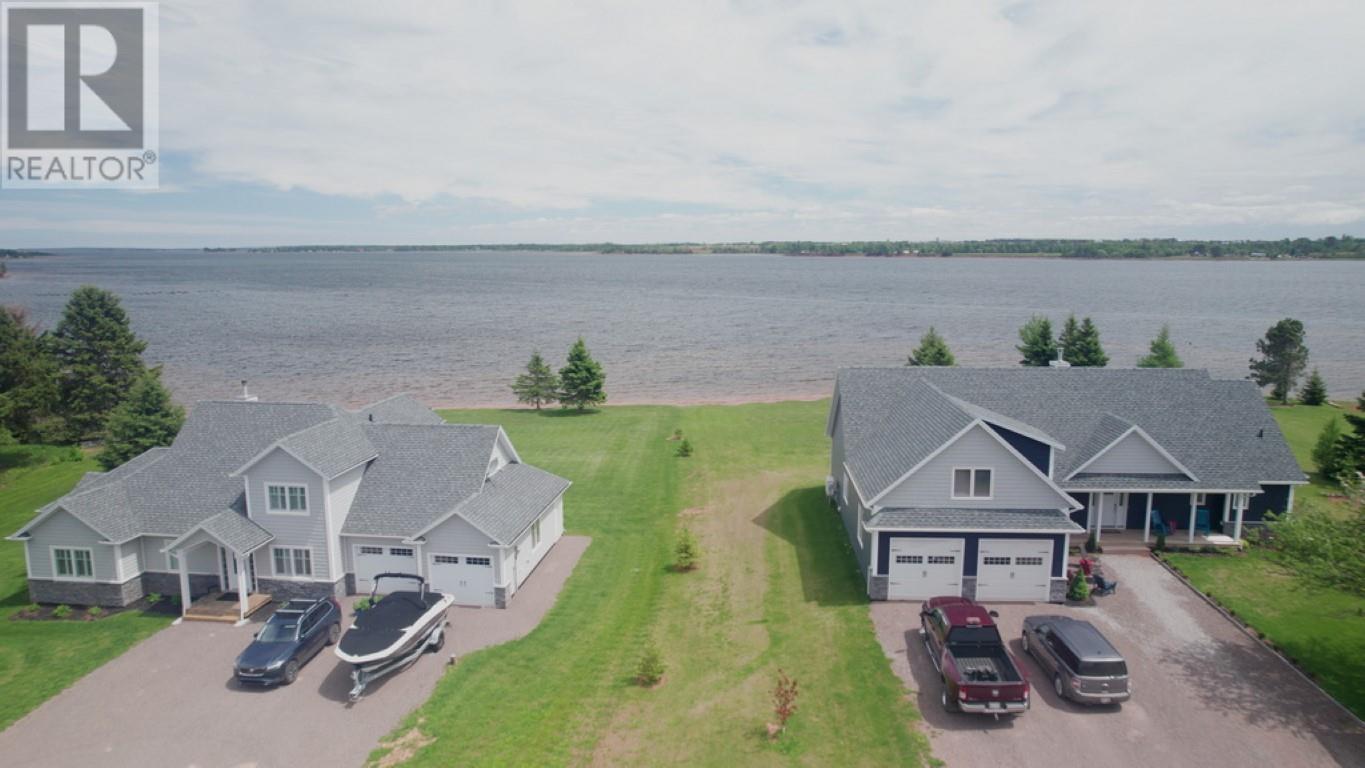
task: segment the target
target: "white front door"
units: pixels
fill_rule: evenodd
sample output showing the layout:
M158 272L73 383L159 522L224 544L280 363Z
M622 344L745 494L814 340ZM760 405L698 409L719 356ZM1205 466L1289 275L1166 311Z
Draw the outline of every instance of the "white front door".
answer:
M1106 529L1126 529L1127 503L1127 493L1106 493L1101 495L1101 526Z
M962 539L936 539L895 537L890 540L888 572L888 600L919 600L939 596L961 595L964 543Z
M491 556L479 556L432 553L429 557L430 584L433 589L453 596L456 605L490 606L494 604L494 582Z
M976 595L976 600L1031 601L1046 602L1050 597L1051 566L1054 542L1047 539L982 539L979 543Z
M374 576L383 573L418 574L417 561L414 548L410 546L394 545L354 545L353 551L356 592L369 595L374 589ZM379 585L379 593L383 594L391 591L416 589L416 583L410 580L396 579L383 579Z

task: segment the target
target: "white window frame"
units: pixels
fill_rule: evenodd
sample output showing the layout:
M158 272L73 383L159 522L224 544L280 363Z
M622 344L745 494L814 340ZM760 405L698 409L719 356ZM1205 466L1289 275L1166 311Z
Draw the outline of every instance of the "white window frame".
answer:
M310 502L307 484L278 482L266 482L264 486L266 511L268 514L297 516L308 516ZM282 509L272 508L271 488L284 488L284 498L286 507ZM303 507L298 510L289 509L290 497L290 491L295 489L303 491Z
M52 580L63 581L89 582L96 581L93 549L89 547L58 545L49 546ZM60 575L58 571L56 554L59 550L70 552L73 571L73 575ZM75 555L77 551L86 553L90 564L90 576L75 576Z
M492 558L487 556L465 556L462 564L478 567L492 568ZM477 561L479 562L471 562L471 560Z
M1207 506L1207 493L1203 492L1195 492L1195 501L1196 507L1203 506Z
M541 540L540 522L542 522L538 519L532 523L531 532L531 541L533 549L538 548Z
M317 572L315 554L312 547L284 546L274 546L270 548L271 554L270 561L273 578L301 581L309 581L314 580L314 574ZM294 573L295 563L295 555L296 551L307 551L310 573L306 575L298 575ZM277 567L278 563L276 556L277 550L289 553L286 561L288 565L289 573L280 573Z
M988 501L994 499L994 467L954 466L950 473L950 498L957 500L965 500ZM959 471L969 471L969 481L968 496L958 495L956 487L956 476ZM975 495L977 483L977 472L989 472L988 494L984 496Z
M844 482L842 484L841 491L843 503L846 508L849 503L849 496L848 489L851 484L851 478L847 472L845 472Z

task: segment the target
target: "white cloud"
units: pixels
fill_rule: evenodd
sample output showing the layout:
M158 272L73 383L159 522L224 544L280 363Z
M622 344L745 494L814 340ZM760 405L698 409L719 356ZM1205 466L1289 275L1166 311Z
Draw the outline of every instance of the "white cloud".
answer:
M1052 235L1232 234L1226 227L1256 227L1255 235L1365 226L1365 49L1358 42L1365 6L1357 2L964 3L960 2L534 2L265 4L206 0L162 5L162 149L190 153L200 183L240 182L374 201L376 219L397 211L423 222L411 235L418 241L440 234L487 240L802 238ZM505 212L482 223L443 224L442 211L472 203ZM312 240L335 240L325 228Z

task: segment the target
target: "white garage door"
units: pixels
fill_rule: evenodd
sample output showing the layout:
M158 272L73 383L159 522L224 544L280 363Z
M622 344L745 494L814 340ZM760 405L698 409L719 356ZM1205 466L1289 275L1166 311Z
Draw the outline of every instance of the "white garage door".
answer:
M888 600L919 600L937 596L960 595L963 566L963 539L892 538L889 548L889 571Z
M1046 602L1049 598L1053 542L1049 540L1018 540L982 539L979 544L978 572L976 594L978 600L1031 601Z
M418 574L417 561L414 548L402 546L356 545L353 550L357 593L370 594L374 587L374 576L381 573L395 573ZM402 579L383 579L378 587L381 594L393 591L415 589L416 581Z
M447 554L431 554L429 561L430 585L436 590L453 595L457 605L490 606L494 604L493 590L494 582L491 557Z

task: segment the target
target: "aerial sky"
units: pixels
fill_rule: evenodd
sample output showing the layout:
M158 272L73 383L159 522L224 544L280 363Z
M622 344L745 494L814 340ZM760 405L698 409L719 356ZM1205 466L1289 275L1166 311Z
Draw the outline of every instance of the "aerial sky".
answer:
M751 0L671 2L238 2L175 0L160 4L161 189L154 191L0 191L0 247L119 246L177 247L336 243L614 242L1069 237L1277 238L1365 233L1365 2L1153 1L1133 2L816 2Z

